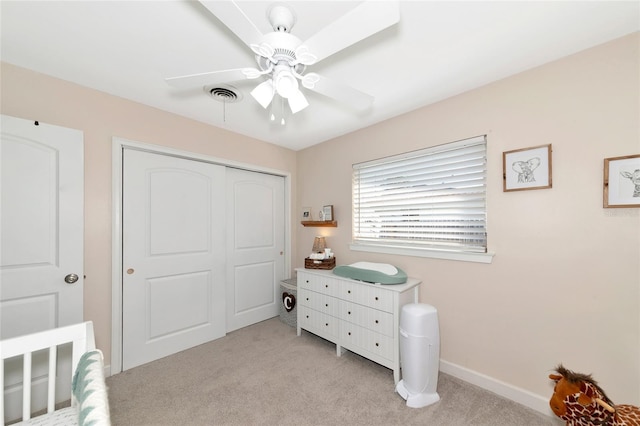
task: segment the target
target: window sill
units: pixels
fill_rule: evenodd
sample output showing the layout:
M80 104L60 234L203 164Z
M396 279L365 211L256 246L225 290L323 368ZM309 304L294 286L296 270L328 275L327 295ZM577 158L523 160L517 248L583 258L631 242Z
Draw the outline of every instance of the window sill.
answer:
M465 253L438 251L434 250L416 249L400 247L382 246L376 245L350 244L350 249L354 251L359 251L390 254L440 259L481 263L490 264L495 253Z

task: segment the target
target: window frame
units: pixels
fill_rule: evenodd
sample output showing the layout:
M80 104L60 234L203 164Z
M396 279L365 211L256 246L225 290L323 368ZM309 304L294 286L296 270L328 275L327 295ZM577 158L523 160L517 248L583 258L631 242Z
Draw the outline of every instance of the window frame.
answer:
M349 246L351 250L369 252L401 255L473 262L484 263L491 263L494 255L488 249L486 215L487 217L487 169L486 165L487 145L486 134L452 142L423 149L364 162L353 164L352 177L352 241ZM484 225L485 239L483 247L485 251L464 250L464 247L442 248L425 247L424 242L413 245L406 241L398 242L392 239L386 240L366 241L366 236L359 240L356 235L356 231L359 227L356 204L357 200L356 191L356 175L363 169L379 166L383 169L396 162L416 158L422 158L426 159L451 150L463 150L465 147L483 145L484 149L484 167L482 171L484 188Z

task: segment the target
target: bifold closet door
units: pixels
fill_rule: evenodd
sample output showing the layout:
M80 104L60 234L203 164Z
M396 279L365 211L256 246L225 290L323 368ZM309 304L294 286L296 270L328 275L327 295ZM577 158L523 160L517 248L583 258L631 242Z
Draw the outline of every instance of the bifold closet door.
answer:
M123 269L122 273L123 341L123 370L134 367L224 336L226 331L225 316L225 167L161 154L125 149L123 155Z

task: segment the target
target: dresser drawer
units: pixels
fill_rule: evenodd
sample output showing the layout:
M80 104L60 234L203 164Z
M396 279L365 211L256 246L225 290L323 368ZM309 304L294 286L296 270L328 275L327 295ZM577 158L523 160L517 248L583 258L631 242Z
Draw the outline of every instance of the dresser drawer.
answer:
M340 312L340 301L334 297L308 290L309 289L303 289L298 296L298 302L302 305L334 317L338 317Z
M341 283L340 292L337 297L345 300L388 312L394 312L394 296L393 292L372 284L362 284L345 281Z
M337 279L330 277L319 276L311 274L299 273L297 279L298 289L303 288L311 290L318 293L321 293L333 296L337 296L341 293L340 288L343 283Z
M310 307L302 305L298 307L298 325L303 328L320 335L326 335L338 338L340 329L340 320L336 318L310 308Z
M366 307L355 303L344 301L340 301L340 310L339 315L340 319L344 320L390 337L394 337L394 317L392 313L382 311Z
M395 340L388 336L383 335L347 322L342 321L340 328L340 337L346 346L352 345L389 360L394 360Z

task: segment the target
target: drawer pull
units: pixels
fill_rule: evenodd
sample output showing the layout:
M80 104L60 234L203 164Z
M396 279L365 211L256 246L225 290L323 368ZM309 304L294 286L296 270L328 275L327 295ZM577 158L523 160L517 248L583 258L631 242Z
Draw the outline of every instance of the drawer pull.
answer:
M351 332L348 332L348 335L351 336Z
M377 301L380 299L376 296L375 299Z
M328 288L328 284L325 284L325 288Z
M309 315L306 315L307 320L309 317Z
M380 322L377 320L375 320L375 324L378 324Z
M327 304L326 302L325 307L328 307L328 303Z
M377 347L379 347L379 343L376 342L375 345Z
M346 291L349 293L347 294L351 294L351 291L350 290Z
M326 324L324 325L328 327L330 325L328 323L324 323Z
M351 311L348 311L348 315L351 315Z

